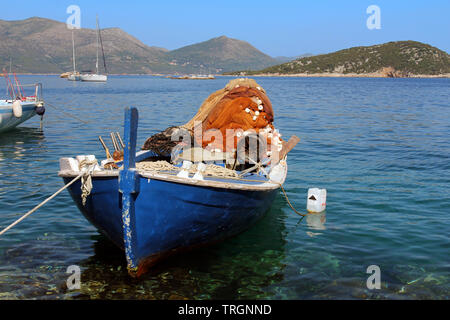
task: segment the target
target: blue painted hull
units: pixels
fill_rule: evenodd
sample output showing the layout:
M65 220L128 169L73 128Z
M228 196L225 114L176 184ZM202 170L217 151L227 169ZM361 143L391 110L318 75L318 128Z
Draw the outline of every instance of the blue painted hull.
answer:
M214 243L236 235L252 226L270 207L279 189L254 191L190 185L163 180L149 179L139 176L140 190L135 196L135 209L136 229L135 252L138 268L131 273L138 276L159 260L175 252ZM122 216L122 195L119 191L118 177L92 177L93 188L84 206L81 201L80 180L69 187L69 192L80 210L87 219L118 246L124 250L124 242ZM63 181L67 184L72 178L65 176Z

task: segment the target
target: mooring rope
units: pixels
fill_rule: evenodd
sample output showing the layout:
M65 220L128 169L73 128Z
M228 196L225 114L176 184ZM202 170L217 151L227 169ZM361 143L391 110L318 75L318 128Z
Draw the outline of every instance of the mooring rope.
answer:
M81 173L67 184L61 188L52 195L46 199L38 205L11 224L0 232L0 236L13 227L26 218L41 207L58 195L61 192L71 185L79 179L84 175L85 175L85 171Z
M41 207L51 200L68 187L81 178L86 176L87 175L90 177L91 172L90 171L94 166L98 162L96 161L87 161L85 160L81 162L82 166L88 165L89 166L86 171L81 172L78 176L73 179L67 184L62 187L57 191L38 205L29 211L21 217L1 231L0 232L0 236L13 227L29 216ZM89 192L90 194L90 189Z
M280 183L279 185L289 206L295 213L303 217L307 216L308 215L312 214L312 212L309 212L305 214L300 212L294 208L290 201L284 188Z
M79 165L79 169L85 173L82 177L81 180L81 189L82 195L81 193L82 202L83 206L85 206L87 199L91 192L93 187L92 181L92 177L91 175L95 167L98 163L97 160L90 161L86 160L82 160ZM84 167L89 166L86 168Z
M85 124L89 124L91 122L83 120L74 115L64 111L57 107L53 105L48 102L45 102L45 104L65 114L68 116L73 118Z

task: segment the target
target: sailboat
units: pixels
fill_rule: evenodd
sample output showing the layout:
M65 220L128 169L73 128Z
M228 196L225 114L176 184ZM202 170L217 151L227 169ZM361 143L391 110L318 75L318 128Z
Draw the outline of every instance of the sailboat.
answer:
M72 28L72 39L73 55L73 59L72 57L73 63L73 72L67 76L67 79L70 81L80 81L81 79L80 73L76 71L75 51L74 40L74 33Z
M105 75L99 74L99 65L98 67L99 59L99 44L101 45L103 60L104 67L105 69L105 73L107 72L106 65L106 64L101 36L99 26L98 19L98 15L96 20L97 32L97 50L96 69L96 73L94 74L91 73L87 74L82 74L80 75L81 81L94 82L106 82L107 80L107 75Z

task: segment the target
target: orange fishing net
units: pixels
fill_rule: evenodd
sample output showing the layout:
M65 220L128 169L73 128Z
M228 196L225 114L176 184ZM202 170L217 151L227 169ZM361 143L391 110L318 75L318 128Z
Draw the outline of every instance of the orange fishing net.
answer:
M274 129L272 124L274 119L272 105L264 90L253 79L236 79L229 82L225 88L215 92L206 99L193 119L183 126L189 129L194 129L194 139L204 148L219 149L223 151L229 151L236 149L236 145L241 136L238 132L242 132L250 130L259 133L270 134L266 141L270 146L272 134L269 133ZM236 135L230 139L230 131L226 130L235 130ZM221 132L221 137L219 140L217 131ZM201 126L201 128L195 127L196 124Z

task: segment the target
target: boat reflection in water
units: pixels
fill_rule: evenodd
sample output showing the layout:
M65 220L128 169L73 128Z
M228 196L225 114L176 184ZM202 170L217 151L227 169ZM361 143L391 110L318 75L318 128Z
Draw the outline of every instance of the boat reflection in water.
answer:
M25 158L30 152L34 152L29 148L24 147L30 145L34 145L37 147L42 146L45 140L44 134L42 130L38 128L19 127L3 133L0 136L0 162L7 160L19 160Z

